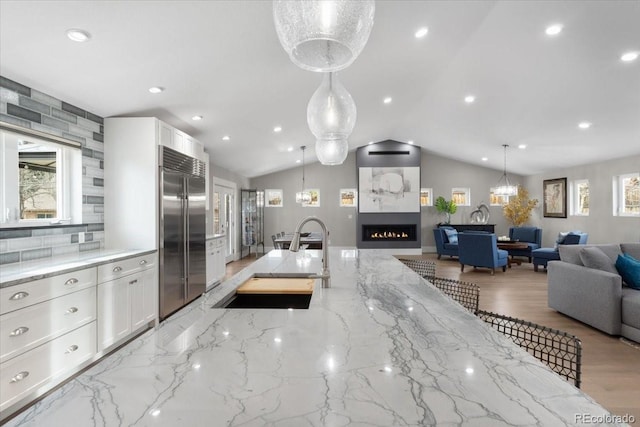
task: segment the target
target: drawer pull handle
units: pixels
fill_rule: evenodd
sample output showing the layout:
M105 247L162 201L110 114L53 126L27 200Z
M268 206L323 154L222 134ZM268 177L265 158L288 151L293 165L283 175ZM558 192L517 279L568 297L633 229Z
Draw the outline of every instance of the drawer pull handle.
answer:
M65 354L68 354L77 351L79 347L76 345L71 345L70 348L69 346L65 352Z
M65 314L73 314L77 312L78 310L78 308L76 307L71 307L67 310L66 310Z
M65 285L73 285L78 283L78 279L74 278L70 278L72 279L68 279L65 283Z
M15 337L23 334L29 331L29 328L25 326L21 326L12 331L9 335L11 337Z
M30 375L28 371L23 371L21 372L20 372L13 377L11 378L10 383L15 383L21 381Z
M119 266L115 266L117 267L114 267L112 271L114 272L118 272L122 271L122 268Z
M139 281L136 279L129 282L130 285L137 283Z
M147 263L147 261L143 259L144 260L142 260L138 263L141 265L146 265Z
M9 299L14 301L23 299L29 296L29 293L21 291L22 292L18 292L11 296Z

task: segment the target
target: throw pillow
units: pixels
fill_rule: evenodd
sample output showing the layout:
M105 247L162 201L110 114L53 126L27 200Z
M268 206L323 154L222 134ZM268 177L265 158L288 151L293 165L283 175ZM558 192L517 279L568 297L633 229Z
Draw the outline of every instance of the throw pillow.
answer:
M445 232L447 236L449 243L456 244L458 243L458 233L456 229L448 228L444 228Z
M555 242L554 249L558 249L558 245L563 244L564 241L569 232L559 232L558 236Z
M640 290L640 261L635 259L627 254L619 255L615 264L617 270L626 284L630 287L636 289Z
M600 248L596 247L585 247L580 250L580 258L583 265L589 268L597 269L615 274L619 274L614 263Z

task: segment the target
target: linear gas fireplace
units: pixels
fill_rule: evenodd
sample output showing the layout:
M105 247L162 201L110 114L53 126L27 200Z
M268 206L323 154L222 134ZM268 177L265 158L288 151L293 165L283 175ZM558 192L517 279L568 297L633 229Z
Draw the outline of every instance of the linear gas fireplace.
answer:
M362 237L363 241L416 241L416 224L381 225L363 224L362 227Z

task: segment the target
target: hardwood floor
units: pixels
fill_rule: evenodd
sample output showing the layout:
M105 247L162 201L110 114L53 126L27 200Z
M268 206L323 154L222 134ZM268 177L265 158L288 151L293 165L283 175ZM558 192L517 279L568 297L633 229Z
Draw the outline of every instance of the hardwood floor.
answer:
M437 260L435 254L424 254L413 258L422 258L437 261L436 276L460 280L477 284L480 288L480 309L516 317L570 333L581 339L583 351L582 358L582 390L615 415L632 415L635 419L634 425L640 425L640 344L626 343L619 339L608 335L547 307L547 286L546 271L534 272L532 264L525 262L520 266L515 265L504 273L498 269L493 277L489 270L480 268L475 270L467 266L462 274L457 259L447 257ZM227 278L254 262L256 257L250 256L227 265Z

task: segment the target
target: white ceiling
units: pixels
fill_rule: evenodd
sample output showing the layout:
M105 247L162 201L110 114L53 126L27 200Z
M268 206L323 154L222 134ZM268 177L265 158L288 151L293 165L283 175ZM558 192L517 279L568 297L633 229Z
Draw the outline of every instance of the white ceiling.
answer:
M361 56L339 76L358 106L358 119L349 143L352 150L373 140L413 140L429 152L498 169L503 168L502 144L509 143L508 171L528 175L557 168L640 154L640 59L628 64L619 60L625 51L640 51L640 1L377 1L374 28ZM0 74L102 116L156 116L204 142L213 163L250 178L296 166L301 144L313 147L314 139L306 125L306 106L322 77L294 66L282 48L274 30L271 1L0 1ZM93 34L90 43L70 42L64 33L70 28L82 28ZM544 34L545 27L558 21L564 25L563 33L552 39ZM424 39L415 39L414 32L425 25L430 31ZM149 86L165 86L166 91L156 96L148 92ZM477 100L471 105L464 104L463 96L473 93ZM594 123L589 130L577 129L581 120ZM305 160L315 161L314 149L309 149ZM190 120L196 113L205 116L199 123ZM272 131L277 124L284 129L279 135ZM382 101L387 95L394 98L387 106ZM526 151L515 148L526 143Z

